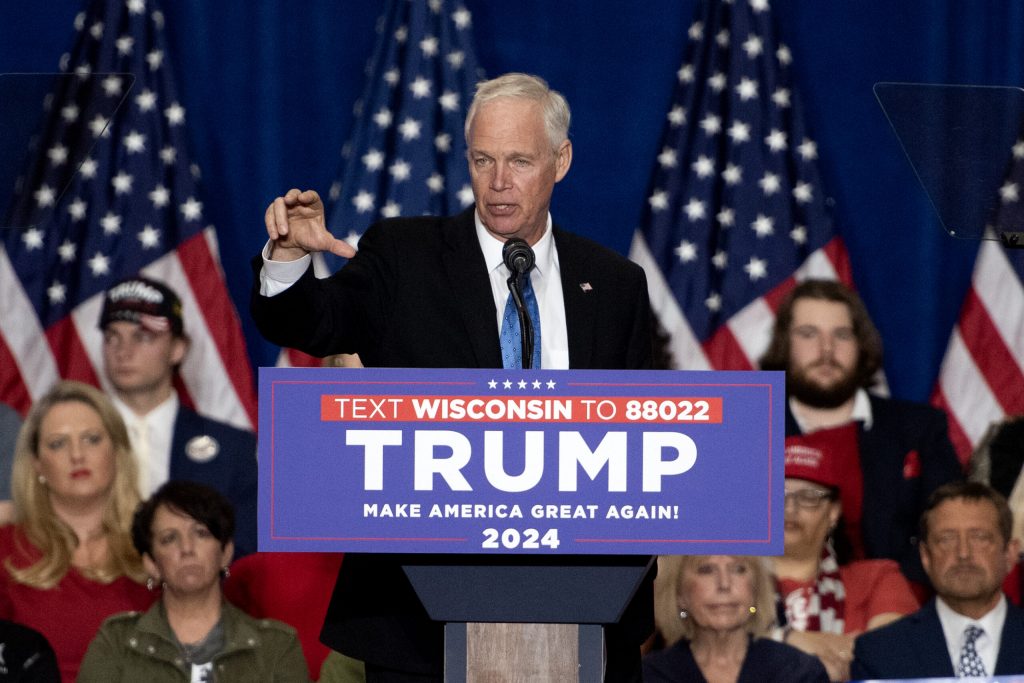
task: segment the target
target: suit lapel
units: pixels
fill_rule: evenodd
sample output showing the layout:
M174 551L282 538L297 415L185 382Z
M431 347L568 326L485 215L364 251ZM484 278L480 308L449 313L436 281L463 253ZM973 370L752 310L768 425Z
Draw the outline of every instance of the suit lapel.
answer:
M467 333L467 342L472 348L479 367L502 367L500 342L496 327L496 313L486 266L475 232L473 207L446 222L443 229L446 248L442 249L442 263L450 292Z
M941 623L939 619L934 598L918 612L908 617L914 620L915 630L913 637L914 644L913 651L918 660L917 669L923 677L951 677L955 675Z
M595 304L596 298L593 294L593 290L584 290L583 284L593 288L592 280L593 274L588 273L585 256L558 228L553 227L556 249L557 249L565 309L570 368L590 368L592 364L594 328L596 317Z
M1024 671L1024 611L1009 603L1000 641L1000 649L998 653L995 669L992 675L1000 675L1018 674Z

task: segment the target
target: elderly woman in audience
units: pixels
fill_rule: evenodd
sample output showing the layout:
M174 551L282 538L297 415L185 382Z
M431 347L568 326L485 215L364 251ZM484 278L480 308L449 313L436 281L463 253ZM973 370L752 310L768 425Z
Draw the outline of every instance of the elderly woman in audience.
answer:
M847 434L838 431L825 441L818 432L810 437L789 437L786 441L785 474L784 556L771 558L779 599L780 626L774 633L775 637L819 658L833 681L848 680L854 640L858 633L884 625L916 610L918 606L914 593L895 561L882 559L862 560L841 564L831 539L833 534L842 530L840 489L845 482L834 453L844 447L834 440L856 439L854 431Z
M825 669L817 659L785 644L763 637L774 622L774 595L769 574L758 557L716 556L660 556L655 596L656 620L668 647L648 654L643 661L643 680L648 683L718 682L739 683L825 683L828 679Z
M294 629L276 620L255 620L223 599L221 582L233 555L234 512L229 501L211 487L192 482L172 481L161 486L135 513L131 534L152 583L163 585L162 600L144 613L117 615L108 619L89 647L78 681L104 683L156 680L205 681L308 681L307 666Z
M53 645L64 681L74 681L82 656L104 618L119 611L147 608L155 598L143 585L144 574L140 558L132 546L129 532L131 515L138 502L136 468L123 421L104 394L93 387L76 382L60 382L34 404L19 433L13 465L12 486L15 522L0 528L0 617L30 626L43 634Z

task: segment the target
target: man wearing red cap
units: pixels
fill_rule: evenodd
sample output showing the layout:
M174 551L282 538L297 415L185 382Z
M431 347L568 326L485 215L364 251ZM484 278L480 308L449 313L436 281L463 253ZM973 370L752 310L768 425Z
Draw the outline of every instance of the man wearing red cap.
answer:
M785 370L787 383L786 435L803 434L851 423L857 426L861 486L852 485L853 495L862 497L860 532L863 557L896 559L909 580L928 585L915 545L917 522L929 494L945 482L962 478L962 471L949 440L945 414L926 405L883 398L867 393L882 362L882 341L859 297L843 284L833 281L809 280L799 283L779 307L770 347L761 360L762 370Z
M103 333L103 356L105 377L113 391L113 402L125 420L133 448L139 463L141 493L145 498L167 480L192 480L209 485L224 494L234 505L238 522L234 542L238 556L256 551L257 464L255 435L201 415L182 404L172 382L189 348L189 340L185 332L180 298L163 283L143 277L132 277L113 285L105 294L99 325Z

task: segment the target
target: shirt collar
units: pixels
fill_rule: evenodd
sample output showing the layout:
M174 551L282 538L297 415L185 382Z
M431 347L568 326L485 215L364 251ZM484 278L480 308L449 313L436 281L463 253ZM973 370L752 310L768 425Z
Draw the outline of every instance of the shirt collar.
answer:
M850 422L862 422L865 430L870 430L873 424L873 414L870 399L867 391L863 388L858 388L854 396L854 401L850 418ZM794 398L789 399L790 412L801 433L809 435L813 430L799 418L797 411L793 409L793 404Z
M505 244L493 236L485 227L477 212L474 212L474 219L477 236L489 273L498 268L504 268L502 251ZM554 247L551 215L549 211L544 233L538 242L532 246L535 256L535 270L541 277L551 271ZM507 268L503 272L508 273Z
M176 391L172 391L167 399L143 416L137 415L128 405L115 395L111 395L112 402L127 422L144 421L150 426L168 423L176 416L180 401Z
M1001 595L995 607L979 619L973 619L957 612L947 605L941 597L936 596L936 608L950 652L959 652L964 631L968 625L975 624L984 630L986 636L991 639L996 646L997 651L1008 609L1005 595Z
M862 422L865 430L870 430L873 424L873 416L872 409L868 393L864 388L859 388L855 395L853 408L851 414L851 420Z

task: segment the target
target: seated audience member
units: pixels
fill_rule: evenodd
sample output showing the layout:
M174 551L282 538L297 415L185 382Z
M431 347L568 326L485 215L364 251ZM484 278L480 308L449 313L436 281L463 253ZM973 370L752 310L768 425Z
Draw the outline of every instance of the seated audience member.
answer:
M308 681L307 668L294 628L270 619L259 620L251 618L222 598L221 581L232 559L234 519L230 501L209 487L194 482L172 481L165 484L136 510L132 525L132 539L143 560L150 582L163 585L161 600L144 613L136 612L109 617L93 640L83 662L79 682L105 683L159 680L201 681Z
M1004 497L986 485L975 482L957 482L943 486L933 493L921 517L920 544L921 561L938 595L918 611L891 624L857 637L851 673L855 679L996 676L1024 673L1024 610L1009 604L999 587L1017 559L1019 544L1010 537L1011 515Z
M59 683L61 678L56 656L49 642L41 633L22 624L0 619L0 682L23 683Z
M234 504L238 521L235 538L236 553L240 556L256 551L257 464L255 434L200 415L181 403L172 382L189 349L189 339L184 329L182 304L176 293L162 283L142 277L132 277L115 284L105 294L99 325L103 333L103 364L105 376L113 390L114 402L126 422L133 448L140 465L140 490L145 497L169 480L186 480L204 483L224 494Z
M37 401L29 413L19 436L11 479L16 523L0 527L0 557L4 558L0 578L0 616L40 631L54 647L64 680L73 681L86 648L105 617L124 610L148 608L155 597L141 584L145 574L129 535L131 515L138 502L135 466L123 421L104 394L93 387L76 382L61 381Z
M851 425L817 432L808 437L798 436L786 438L785 465L784 556L770 558L778 592L781 629L777 632L783 641L820 658L833 681L848 681L855 635L882 626L916 610L919 605L895 561L883 559L841 562L832 539L834 534L842 531L843 505L839 491L845 483L843 461L835 455L856 446L856 431Z
M324 659L320 671L318 680L322 683L366 683L366 676L364 663L335 651L330 651Z
M325 657L332 651L318 640L331 596L333 585L341 565L343 555L339 553L258 552L237 560L231 567L230 575L224 582L223 589L226 599L253 617L278 619L296 629L310 672L319 672Z
M21 426L21 418L17 411L6 404L0 402L0 524L11 522L13 515L13 504L11 500L11 472L17 436Z
M929 494L944 483L962 478L962 469L949 440L945 413L926 405L878 397L867 392L882 364L882 341L858 295L844 285L836 281L807 280L797 285L780 305L769 347L761 361L762 370L785 370L787 391L786 435L804 434L850 423L857 425L862 499L860 533L862 548L854 557L896 559L907 579L924 585L926 581L915 546L917 522Z
M735 556L661 556L659 560L655 597L656 618L667 648L652 652L643 658L643 680L647 683L673 683L711 681L726 681L768 683L775 681L790 683L829 681L825 668L817 659L790 646L764 637L774 622L774 593L769 575L759 558Z

